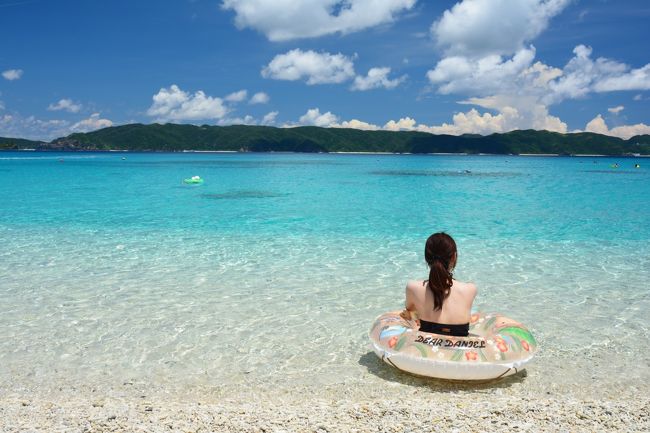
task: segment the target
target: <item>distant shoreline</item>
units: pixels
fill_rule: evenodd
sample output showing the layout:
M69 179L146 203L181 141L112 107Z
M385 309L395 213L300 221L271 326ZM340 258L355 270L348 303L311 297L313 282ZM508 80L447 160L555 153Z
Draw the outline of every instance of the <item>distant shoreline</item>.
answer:
M152 150L131 150L115 149L103 150L69 149L41 149L25 148L23 149L0 149L0 153L5 152L24 152L55 153L144 153L148 154L163 153L167 153L171 154L180 153L219 154L316 154L353 155L401 155L442 156L492 156L515 157L568 157L591 158L650 158L650 154L628 155L584 154L529 153L513 154L487 153L468 153L464 152L454 153L435 152L429 153L395 152L369 152L357 151L309 152L283 151L246 151L224 150L188 150L188 149L176 151Z
M595 155L624 156L650 155L650 134L634 136L628 139L588 132L574 133L561 133L543 130L517 130L486 135L470 134L456 135L434 134L418 131L373 131L344 128L328 128L309 126L288 128L248 125L219 126L182 124L136 124L109 127L85 133L74 133L48 142L6 137L0 137L0 148L7 150L30 149L59 151L98 150L118 152L126 150L141 151L228 153L245 152L264 153L268 152L382 154L423 154L446 155L486 154L536 156L553 156L584 155L590 157Z

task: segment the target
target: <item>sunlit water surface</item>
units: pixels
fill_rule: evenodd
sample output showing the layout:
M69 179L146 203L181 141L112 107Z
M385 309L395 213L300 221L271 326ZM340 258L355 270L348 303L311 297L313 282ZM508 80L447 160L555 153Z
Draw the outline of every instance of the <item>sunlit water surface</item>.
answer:
M406 279L426 278L427 269L422 256L425 238L441 229L455 236L459 247L458 279L474 281L480 289L475 309L501 312L529 325L542 349L520 382L529 391L542 393L550 390L629 389L650 380L650 289L650 160L637 159L465 156L243 154L2 153L0 162L0 389L10 392L60 389L71 386L104 391L138 383L173 393L192 388L233 386L291 388L302 386L376 387L413 380L371 356L366 333L376 315L402 306ZM199 186L182 185L181 179L200 174L206 182Z

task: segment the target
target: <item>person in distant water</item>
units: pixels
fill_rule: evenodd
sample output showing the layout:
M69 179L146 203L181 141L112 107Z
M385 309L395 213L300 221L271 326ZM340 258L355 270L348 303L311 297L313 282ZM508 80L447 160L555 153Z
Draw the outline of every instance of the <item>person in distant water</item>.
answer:
M454 280L452 274L457 261L457 250L455 241L447 233L435 233L427 239L425 247L425 259L429 267L429 279L422 281L408 281L406 288L406 309L400 314L405 320L415 319L420 321L420 331L453 336L468 336L472 305L477 293L477 287L472 283L466 283Z

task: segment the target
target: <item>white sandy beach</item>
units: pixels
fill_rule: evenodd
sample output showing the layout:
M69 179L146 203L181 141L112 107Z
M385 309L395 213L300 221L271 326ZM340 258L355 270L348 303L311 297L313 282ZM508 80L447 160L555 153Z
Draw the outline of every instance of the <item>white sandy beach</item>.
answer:
M548 394L542 397L515 393L497 384L496 389L484 388L472 390L455 389L453 385L448 391L432 391L426 387L391 386L389 391L377 391L364 395L357 390L337 387L320 390L305 388L292 391L251 390L212 396L177 398L149 397L144 389L140 396L107 398L101 395L90 398L76 397L61 399L56 397L35 399L14 397L0 398L0 430L4 432L47 432L54 431L77 432L296 432L426 432L449 431L503 432L508 431L531 432L546 431L591 432L602 431L641 432L650 430L650 399L647 394L634 396L604 396L600 398L578 398L570 394Z

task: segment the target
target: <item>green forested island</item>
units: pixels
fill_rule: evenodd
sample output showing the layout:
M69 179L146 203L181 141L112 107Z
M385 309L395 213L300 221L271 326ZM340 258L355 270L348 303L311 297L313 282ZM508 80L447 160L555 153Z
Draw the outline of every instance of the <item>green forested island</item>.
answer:
M530 130L519 130L501 134L450 136L411 131L366 131L353 129L310 127L279 128L266 126L253 126L241 125L225 126L169 124L130 124L111 127L87 133L75 133L48 143L44 142L0 137L0 149L12 150L27 149L77 151L108 150L151 151L182 151L186 150L215 151L267 152L276 151L303 152L388 152L392 153L551 154L570 155L574 154L627 155L637 154L650 155L650 135L635 136L628 140L592 133L576 133L564 134L546 131Z
M44 142L17 138L0 137L0 150L8 150L27 149L31 149L38 148L42 146L48 144Z

